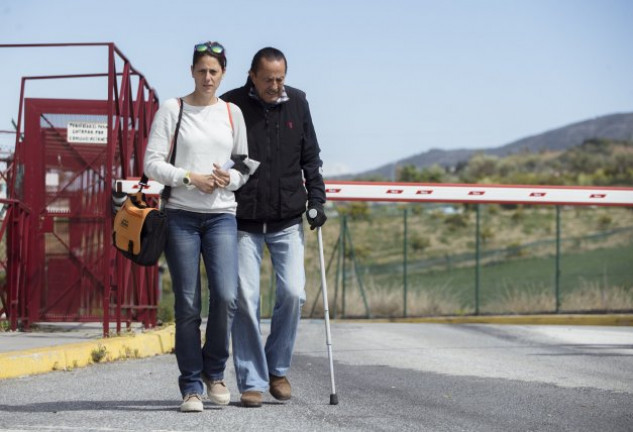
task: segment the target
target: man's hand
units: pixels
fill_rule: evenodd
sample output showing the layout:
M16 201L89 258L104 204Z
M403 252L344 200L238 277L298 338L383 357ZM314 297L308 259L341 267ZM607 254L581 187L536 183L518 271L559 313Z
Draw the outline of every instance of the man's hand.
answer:
M313 230L318 227L320 227L326 222L327 218L324 212L323 205L318 202L308 202L308 211L306 212L307 220L310 226L310 229Z

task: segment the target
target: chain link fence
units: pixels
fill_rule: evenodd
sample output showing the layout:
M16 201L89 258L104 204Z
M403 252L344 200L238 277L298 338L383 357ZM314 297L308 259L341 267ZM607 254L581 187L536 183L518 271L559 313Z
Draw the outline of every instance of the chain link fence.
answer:
M633 212L631 208L610 207L498 205L490 204L442 205L425 203L404 205L364 205L338 206L330 209L329 219L323 230L327 269L330 314L334 317L394 317L495 314L626 311L633 311ZM322 316L316 235L306 227L306 243L307 301L303 311L304 317ZM262 277L262 316L270 316L275 282L270 279L270 264L266 263Z
M581 313L633 312L633 209L621 207L499 205L489 204L444 205L431 203L411 204L378 204L354 203L333 205L327 209L329 219L322 229L324 243L330 316L334 318L388 318L490 314ZM316 233L305 224L306 302L303 309L303 318L323 318L321 283ZM265 249L261 277L261 318L270 318L273 309L275 284L269 255ZM163 295L172 296L169 277L166 271ZM208 303L208 290L203 286L203 305Z

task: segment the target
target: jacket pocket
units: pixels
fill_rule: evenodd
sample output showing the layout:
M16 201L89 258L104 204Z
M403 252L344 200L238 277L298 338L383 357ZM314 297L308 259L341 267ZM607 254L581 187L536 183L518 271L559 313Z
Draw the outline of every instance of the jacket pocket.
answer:
M237 202L237 217L244 219L255 219L257 216L257 196L259 179L252 176L244 185L235 192L235 198Z
M285 218L297 216L301 214L305 211L307 198L307 192L304 186L302 176L295 177L286 179L282 179L280 186L281 192L281 217Z

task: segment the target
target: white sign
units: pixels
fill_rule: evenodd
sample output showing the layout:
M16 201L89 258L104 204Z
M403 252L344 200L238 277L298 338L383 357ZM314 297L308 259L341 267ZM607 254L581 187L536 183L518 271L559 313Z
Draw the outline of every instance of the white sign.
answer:
M89 122L68 122L67 129L67 141L71 143L107 144L107 123Z
M59 173L46 173L45 178L45 184L46 186L57 187L59 186Z

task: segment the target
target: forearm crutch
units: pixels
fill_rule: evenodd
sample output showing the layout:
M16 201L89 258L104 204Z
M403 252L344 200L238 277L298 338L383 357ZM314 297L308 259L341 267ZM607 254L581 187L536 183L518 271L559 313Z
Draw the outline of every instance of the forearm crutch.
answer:
M338 405L338 398L336 392L333 365L332 349L330 328L328 300L327 295L327 288L324 257L321 227L317 227L317 232L319 252L319 256L321 275L322 293L324 312L327 352L328 350L329 367L331 386L330 405Z

